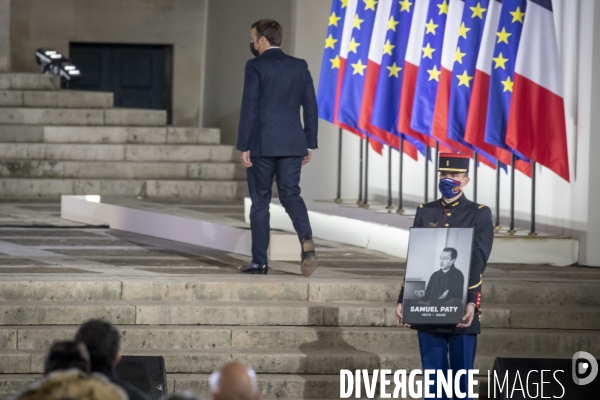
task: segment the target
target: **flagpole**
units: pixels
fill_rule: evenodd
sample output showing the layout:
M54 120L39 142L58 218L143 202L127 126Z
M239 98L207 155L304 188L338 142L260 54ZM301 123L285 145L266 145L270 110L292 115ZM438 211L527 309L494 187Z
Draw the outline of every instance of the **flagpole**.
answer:
M478 153L476 152L474 152L474 173L473 177L474 185L474 190L473 201L476 202L477 202L477 184L478 178L477 180L478 168Z
M334 201L338 204L342 203L341 192L342 167L342 128L339 128L339 132L338 153L338 165L337 188L337 195L335 200Z
M511 185L510 206L510 224L508 232L509 235L513 235L516 233L514 223L514 210L515 188L515 163L516 157L513 153L511 160L511 182L510 187Z
M425 161L425 178L424 203L428 203L428 170L429 170L428 166L428 162L430 155L430 150L429 146L426 146Z
M529 233L529 236L536 236L537 234L535 227L535 221L536 199L536 163L532 161L532 192L531 215L531 229Z
M386 209L388 210L392 210L394 208L392 204L392 146L388 146L388 200Z
M440 142L436 141L435 148L434 170L434 177L436 176L438 169L439 149L439 143ZM435 178L433 180L433 186L434 200L437 199L437 182Z
M363 207L365 208L369 208L368 199L368 189L369 167L369 149L370 141L368 136L366 137L365 156L365 176L364 183L365 181L364 196L364 202Z
M495 204L496 212L495 231L497 232L501 229L500 222L500 181L501 175L500 168L501 170L501 165L500 161L497 161L496 184L496 200Z
M404 213L403 206L403 156L404 140L401 136L399 147L399 189L398 193L399 195L399 199L397 213L402 214Z
M363 200L363 143L364 139L360 137L359 159L359 192L357 204L360 206L364 205Z

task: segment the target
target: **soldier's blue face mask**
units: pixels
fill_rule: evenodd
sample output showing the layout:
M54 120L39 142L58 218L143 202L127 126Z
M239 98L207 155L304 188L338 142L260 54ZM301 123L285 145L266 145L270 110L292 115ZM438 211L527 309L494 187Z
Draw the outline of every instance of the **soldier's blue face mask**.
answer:
M444 178L439 180L439 189L443 197L447 199L451 199L455 197L459 194L461 190L460 186L462 182L451 178Z

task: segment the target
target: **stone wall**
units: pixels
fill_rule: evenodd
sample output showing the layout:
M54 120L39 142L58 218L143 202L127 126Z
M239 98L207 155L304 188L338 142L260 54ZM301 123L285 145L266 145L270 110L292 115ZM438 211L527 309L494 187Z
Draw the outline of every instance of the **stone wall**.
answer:
M174 50L173 124L181 126L199 126L201 118L202 79L204 44L205 13L207 0L12 0L10 23L12 70L19 72L39 72L39 67L35 62L34 53L37 48L50 47L68 55L69 42L123 43L134 44L173 44ZM8 14L4 12L6 0L0 0L0 70L2 70L3 52L3 30L7 24L2 23Z
M0 72L5 72L10 70L10 6L11 0L0 0Z
M251 23L263 18L271 18L280 22L283 26L284 34L282 49L288 53L292 47L292 0L213 0L209 2L208 37L206 57L206 80L204 96L204 125L221 129L222 135L222 143L234 144L237 138L237 132L243 86L245 62L252 57L249 47Z

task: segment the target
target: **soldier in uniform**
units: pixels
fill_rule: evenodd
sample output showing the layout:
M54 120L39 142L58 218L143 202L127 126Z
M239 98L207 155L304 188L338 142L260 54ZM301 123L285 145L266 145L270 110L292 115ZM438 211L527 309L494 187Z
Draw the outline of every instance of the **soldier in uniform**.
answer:
M477 335L481 333L480 320L480 308L482 277L491 251L494 232L491 210L487 207L468 200L462 190L469 182L468 172L470 159L467 155L457 154L441 153L439 157L439 188L442 195L441 199L419 206L414 221L413 227L437 228L450 227L474 227L474 239L471 262L470 274L468 278L468 293L466 310L461 323L457 325L415 325L409 326L417 330L423 369L448 370L472 369L475 357ZM410 327L402 323L402 305L404 285L399 295L396 313L398 327ZM463 393L467 393L467 378L463 375L460 382L460 388ZM435 383L429 392L436 393ZM444 395L440 399L447 399Z

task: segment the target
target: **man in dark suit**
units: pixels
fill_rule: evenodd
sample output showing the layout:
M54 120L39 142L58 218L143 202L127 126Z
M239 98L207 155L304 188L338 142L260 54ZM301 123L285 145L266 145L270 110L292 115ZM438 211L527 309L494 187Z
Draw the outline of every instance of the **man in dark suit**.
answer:
M305 203L301 197L299 184L302 166L310 162L313 149L317 149L318 112L313 82L306 61L285 55L279 47L282 40L282 26L274 20L260 20L252 25L250 48L255 57L247 62L245 69L245 79L237 146L237 150L241 151L242 165L247 168L248 185L252 204L250 215L252 235L252 263L241 268L242 273L264 274L268 272L267 250L270 236L269 207L271 201L273 177L276 178L280 201L291 219L300 241L302 258L301 266L303 276L310 276L317 267L317 262L311 228ZM304 128L300 116L301 107L303 111Z
M425 291L425 295L421 300L428 303L433 306L451 306L462 305L463 290L464 284L464 276L462 272L454 266L457 256L457 252L455 248L444 248L440 256L440 269L433 273L429 280Z

